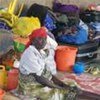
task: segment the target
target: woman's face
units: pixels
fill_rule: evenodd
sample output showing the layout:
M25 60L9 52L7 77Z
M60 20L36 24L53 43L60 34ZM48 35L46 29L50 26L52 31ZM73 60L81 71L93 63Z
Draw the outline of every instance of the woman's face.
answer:
M47 38L39 37L35 38L32 42L32 46L33 44L36 48L37 49L39 50L44 48L47 42Z

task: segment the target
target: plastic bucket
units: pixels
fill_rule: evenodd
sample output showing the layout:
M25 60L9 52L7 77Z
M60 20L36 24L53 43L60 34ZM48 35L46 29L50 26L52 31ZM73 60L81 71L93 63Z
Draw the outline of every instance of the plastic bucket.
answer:
M0 100L3 100L4 94L5 96L5 91L1 89L0 90Z
M60 71L66 71L71 72L72 70L72 68L75 62L76 54L78 49L76 47L66 46L58 46L58 47L55 54L55 60L57 65L57 69Z
M5 66L1 65L0 66L0 88L5 89L6 87L7 81L6 83L7 74L5 68Z
M12 70L8 71L7 84L7 90L12 90L17 88L18 84L19 72L19 70L17 69L10 69Z

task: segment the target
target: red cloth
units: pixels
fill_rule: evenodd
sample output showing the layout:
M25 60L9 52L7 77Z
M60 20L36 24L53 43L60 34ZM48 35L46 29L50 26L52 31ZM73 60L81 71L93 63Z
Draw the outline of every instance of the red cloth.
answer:
M34 38L41 37L46 38L47 37L47 33L45 27L41 27L41 28L34 30L30 36L29 34L29 41L26 46L26 48L29 47L29 46L32 42Z

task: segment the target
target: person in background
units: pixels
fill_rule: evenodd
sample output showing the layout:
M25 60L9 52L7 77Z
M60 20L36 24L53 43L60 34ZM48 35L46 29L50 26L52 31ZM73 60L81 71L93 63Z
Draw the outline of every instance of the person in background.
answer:
M41 27L41 28L34 31L32 33L29 37L30 40L25 51L24 52L21 57L19 69L20 71L20 76L19 83L18 92L23 94L29 96L30 100L34 100L35 98L41 100L66 100L68 92L70 88L65 84L56 78L56 65L54 59L55 50L57 46L58 45L51 45L52 42L50 42L50 36L48 39L47 33L44 27Z
M8 66L12 67L13 63L13 62L15 59L15 53L13 43L13 39L12 32L10 31L5 30L7 29L0 29L0 64L6 66Z

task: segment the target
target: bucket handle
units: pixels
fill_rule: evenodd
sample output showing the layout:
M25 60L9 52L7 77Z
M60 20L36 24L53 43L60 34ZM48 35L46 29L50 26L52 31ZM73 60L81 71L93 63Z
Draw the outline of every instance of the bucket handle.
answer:
M0 66L0 70L6 71L5 70L5 66L1 65Z

